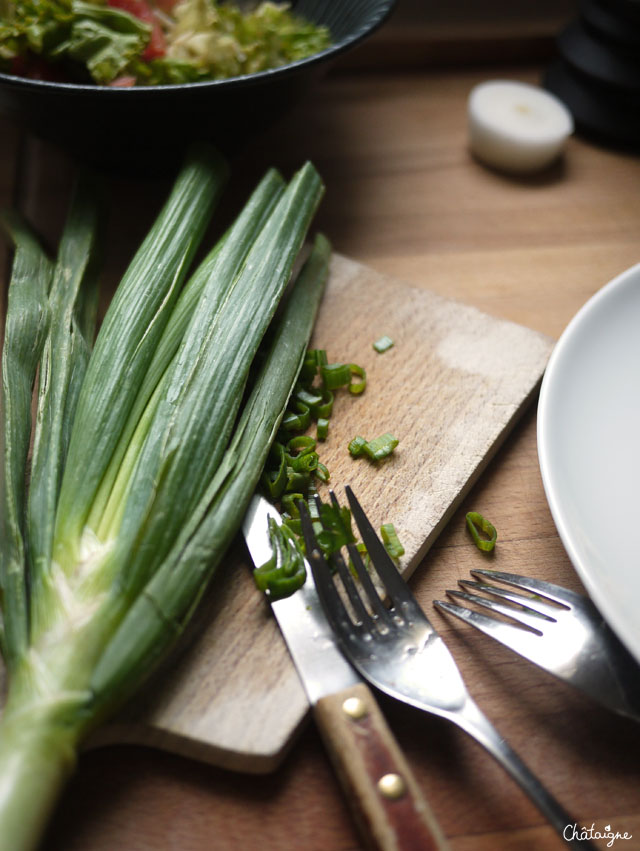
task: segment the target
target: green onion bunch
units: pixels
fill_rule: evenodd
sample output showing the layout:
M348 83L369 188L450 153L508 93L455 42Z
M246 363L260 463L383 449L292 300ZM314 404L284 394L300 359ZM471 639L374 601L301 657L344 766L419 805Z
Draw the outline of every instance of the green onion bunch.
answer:
M80 175L55 260L47 256L27 224L15 215L4 221L15 247L4 334L2 366L2 542L0 554L0 646L8 674L7 699L0 722L0 845L12 851L35 848L73 766L80 741L125 701L175 645L241 523L300 372L328 272L330 246L318 235L295 281L288 285L324 188L318 174L309 162L287 183L274 169L265 174L235 221L194 269L194 260L228 176L227 164L211 149L199 146L190 152L157 219L124 274L96 336L99 261L102 237L101 188L92 176Z

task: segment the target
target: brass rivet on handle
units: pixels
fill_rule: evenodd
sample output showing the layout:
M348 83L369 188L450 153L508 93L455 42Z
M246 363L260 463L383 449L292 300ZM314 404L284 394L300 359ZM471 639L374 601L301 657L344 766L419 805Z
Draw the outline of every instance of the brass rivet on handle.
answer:
M343 702L342 707L343 712L351 718L356 720L365 717L367 714L367 708L365 703L361 698L353 696L348 698Z
M401 776L395 773L390 773L382 776L377 783L378 790L383 797L390 799L397 799L403 796L406 791L406 787L404 781Z

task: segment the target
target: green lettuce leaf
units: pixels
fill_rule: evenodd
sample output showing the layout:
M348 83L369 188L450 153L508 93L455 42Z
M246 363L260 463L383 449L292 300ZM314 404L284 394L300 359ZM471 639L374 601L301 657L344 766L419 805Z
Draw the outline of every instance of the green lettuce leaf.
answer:
M0 21L0 58L8 61L15 57L34 54L55 62L71 60L84 66L95 82L105 84L111 82L145 49L150 37L150 27L129 13L94 2L83 2L79 0L18 0Z
M109 83L124 71L129 63L145 49L150 37L151 28L140 20L121 10L105 6L98 6L78 0L73 0L74 19L67 38L56 47L50 54L53 58L65 57L84 64L95 81L99 83Z

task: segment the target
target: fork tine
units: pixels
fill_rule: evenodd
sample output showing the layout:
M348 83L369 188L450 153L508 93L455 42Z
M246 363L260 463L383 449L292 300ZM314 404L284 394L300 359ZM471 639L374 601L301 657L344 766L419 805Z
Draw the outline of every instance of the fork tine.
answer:
M506 616L525 628L534 632L538 635L542 635L543 633L540 627L540 621L547 620L545 616L532 613L530 615L521 610L517 610L510 606L502 603L462 591L452 590L446 590L447 595L453 598L465 600L467 602L475 604L489 610ZM498 621L495 617L490 619L494 622L497 622L505 626L511 626L502 621ZM489 618L485 614L484 618Z
M329 623L338 636L343 638L347 635L352 625L351 619L334 583L329 566L320 549L317 541L308 508L301 500L298 504L308 562L312 572L317 592Z
M392 621L392 616L389 609L385 605L373 583L356 545L350 544L348 548L352 563L356 571L360 583L372 607L377 618L388 624Z
M567 607L581 604L583 600L582 595L552 583L515 574L487 569L474 569L470 571L474 576L478 575L485 578L489 578L540 595Z
M370 629L374 627L374 621L363 602L347 565L341 553L334 553L331 557L331 561L337 571L350 603L356 616L356 619L364 624Z
M539 599L517 593L494 585L467 580L459 580L459 585L466 589L483 592L497 598L509 601L518 607L517 612L524 611L541 617L553 622L557 621L557 614L568 611L566 607L559 608L556 604L550 604Z
M483 613L472 610L447 601L435 600L433 606L458 618L527 658L532 658L529 653L530 640L537 641L541 634L535 630L513 624L507 624Z
M339 575L357 620L365 625L367 629L371 629L375 628L375 624L374 620L367 609L357 588L350 571L340 551L332 554L331 561ZM375 595L378 606L373 602L374 611L377 615L379 608L383 608L377 594ZM337 501L333 492L329 492L334 507L339 508ZM318 505L320 504L319 496L315 498Z
M349 600L357 619L366 624L369 629L373 626L373 621L366 608L354 583L350 573L340 552L336 552L331 555L331 561L335 569L338 573L341 579ZM316 495L315 500L318 510L319 516L322 503L318 495ZM332 491L330 494L334 506L339 509L339 507Z
M385 587L394 606L409 606L418 611L426 618L419 607L412 593L400 575L395 565L383 545L350 487L346 485L345 489L351 509L364 543L371 558L372 565Z
M372 608L375 615L387 623L390 616L374 585L355 545L349 544L347 548L364 592ZM352 576L341 554L336 552L332 558L338 570L346 591L358 615L362 612L362 619L370 627L375 626L372 619L365 608ZM340 506L334 492L330 490L330 498L335 509L339 511Z

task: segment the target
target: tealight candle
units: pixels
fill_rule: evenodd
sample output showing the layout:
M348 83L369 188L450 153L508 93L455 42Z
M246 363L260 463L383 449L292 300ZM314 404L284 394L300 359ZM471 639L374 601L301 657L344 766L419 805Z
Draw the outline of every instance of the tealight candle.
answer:
M513 81L497 80L479 84L471 91L468 102L468 118L471 151L484 163L502 170L513 172L532 172L543 168L556 159L563 149L568 136L573 132L573 120L570 112L554 95L532 85Z

